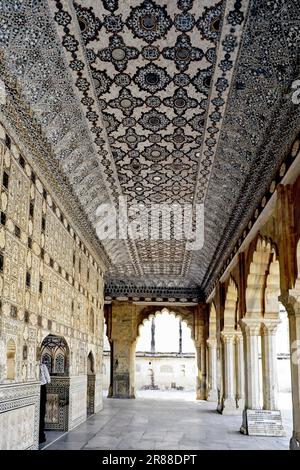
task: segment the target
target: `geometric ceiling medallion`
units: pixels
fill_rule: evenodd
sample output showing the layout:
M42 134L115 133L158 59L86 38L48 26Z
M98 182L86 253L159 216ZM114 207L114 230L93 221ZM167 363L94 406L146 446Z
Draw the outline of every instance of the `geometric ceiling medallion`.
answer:
M163 101L165 105L169 107L173 107L176 114L179 115L183 114L186 110L190 108L194 108L198 106L198 102L196 99L188 97L187 92L186 90L181 88L177 88L173 96L174 97L169 97L164 99Z
M161 142L162 138L162 136L161 135L157 133L152 133L154 134L149 134L148 138L149 142L153 143L157 143Z
M147 60L154 60L158 59L160 55L160 51L158 47L148 45L150 46L144 46L141 52L144 59Z
M138 135L135 130L131 128L127 128L126 131L125 135L120 136L116 139L121 143L125 143L132 149L133 149L137 146L139 142L143 142L146 140L146 136Z
M190 82L190 77L188 74L184 73L179 73L175 75L174 74L173 80L175 85L179 87L181 87L188 86Z
M199 18L197 22L197 26L199 30L202 35L203 39L207 39L214 43L217 43L219 36L220 32L222 15L223 9L223 3L226 3L221 0L219 3L210 7L205 7L203 15Z
M110 133L115 131L119 127L120 123L112 114L109 114L105 112L102 112L104 128L105 126L107 133Z
M208 62L212 63L214 65L216 61L216 47L211 47L213 48L210 48L206 51L205 56Z
M122 120L122 125L125 127L134 127L136 125L136 121L135 119L130 117L127 117Z
M105 71L102 72L94 69L92 69L92 76L94 81L95 89L97 96L100 97L100 96L108 91L112 83L111 77L110 79Z
M130 116L135 108L143 105L143 100L140 98L133 97L131 93L130 89L124 88L122 88L119 93L118 97L114 99L109 101L108 104L110 107L115 108L122 110L123 114L126 116Z
M161 105L161 101L159 97L155 96L148 96L145 101L146 105L149 107L155 108Z
M172 134L167 135L164 137L167 142L173 142L174 146L178 149L179 149L186 143L190 143L194 142L194 138L190 136L185 134L183 129L181 128L176 128Z
M81 5L74 3L74 5L76 12L77 18L81 33L83 39L85 44L91 41L96 39L98 35L102 25L99 19L94 15L92 7L88 8L82 7Z
M148 160L152 162L156 162L165 161L170 154L166 148L167 147L165 147L159 145L155 144L145 148L142 153L143 157L147 160Z
M205 120L205 114L203 110L202 115L199 115L198 113L193 116L193 118L188 121L188 123L192 128L195 132L200 133L202 134L204 130Z
M124 158L126 154L124 151L119 148L115 147L113 147L112 150L112 154L114 158L115 162L116 162L120 161L121 162Z
M124 26L122 22L122 16L120 15L115 15L117 16L111 15L105 15L104 18L104 26L106 30L107 33L117 33L122 31Z
M145 67L139 68L133 78L134 82L139 86L140 90L145 90L151 93L154 93L161 90L165 89L167 85L171 82L171 77L166 73L166 69L158 66L152 63L148 63Z
M187 123L186 119L185 118L181 116L176 116L178 117L173 118L172 123L174 126L179 127L184 127Z
M184 32L191 31L193 28L195 24L195 20L194 15L190 14L192 13L185 12L175 15L174 24L175 28L180 31Z
M131 80L131 76L125 73L120 73L116 75L115 74L114 82L115 80L115 84L121 87L124 87L130 84Z
M138 121L141 126L146 129L156 132L165 128L166 128L170 121L165 115L165 114L159 112L154 109L151 109L151 110L147 112L142 114L142 116Z
M109 47L103 49L97 52L98 58L102 61L107 62L111 62L114 66L116 70L121 72L125 70L127 66L128 60L136 59L139 55L139 50L133 47L126 46L122 37L118 35L113 35L109 37Z
M204 52L200 49L196 47L192 47L191 38L186 34L182 34L177 37L175 47L167 47L162 50L162 54L165 59L174 61L177 69L182 72L187 70L191 61L200 61L204 56Z
M192 83L195 87L198 92L208 96L212 78L213 72L213 67L211 66L208 68L203 70L199 70L199 71L192 80Z
M131 7L131 13L127 21L127 26L132 32L134 36L143 39L150 44L156 40L164 37L172 25L172 21L166 11L166 6L158 6L151 0L145 0L142 4L136 7Z

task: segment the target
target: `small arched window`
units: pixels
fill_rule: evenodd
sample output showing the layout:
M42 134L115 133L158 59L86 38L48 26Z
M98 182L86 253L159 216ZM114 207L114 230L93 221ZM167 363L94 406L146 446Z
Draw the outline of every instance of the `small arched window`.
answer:
M15 378L15 361L16 349L14 341L10 339L7 344L7 379L10 380L14 380Z
M42 363L46 364L47 367L50 374L52 373L52 359L50 354L46 353L44 353L42 357Z
M55 373L60 374L64 374L65 364L65 359L63 354L60 353L56 355L55 362Z
M90 352L87 359L87 373L90 374L94 374L94 358L92 352Z

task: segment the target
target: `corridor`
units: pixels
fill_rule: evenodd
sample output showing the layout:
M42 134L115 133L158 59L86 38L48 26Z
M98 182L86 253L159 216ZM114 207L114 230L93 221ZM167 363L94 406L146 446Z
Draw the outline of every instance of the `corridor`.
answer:
M165 396L168 399L160 399L164 392L157 394L158 398L143 398L151 396L149 392L141 392L139 397L135 400L121 399L104 399L104 410L91 417L87 421L43 449L48 450L142 450L230 450L234 449L247 450L288 450L292 426L290 418L292 414L287 410L283 411L283 423L286 433L286 437L252 437L243 435L238 432L241 421L241 416L223 416L215 411L216 403L192 400L187 393L182 398Z

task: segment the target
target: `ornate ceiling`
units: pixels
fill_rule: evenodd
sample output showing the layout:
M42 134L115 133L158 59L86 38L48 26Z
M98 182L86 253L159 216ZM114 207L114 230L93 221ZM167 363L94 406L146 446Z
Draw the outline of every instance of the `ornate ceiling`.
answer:
M184 289L209 289L237 238L281 163L300 125L299 111L288 96L292 82L299 72L300 0L229 0L225 1L191 0L144 0L102 0L62 1L6 0L1 2L0 45L4 53L5 69L17 80L22 93L51 148L51 157L67 178L92 227L97 223L96 210L103 201L117 204L119 196L127 196L129 203L143 203L148 206L155 203L205 203L205 242L202 251L187 251L184 240L104 240L103 245L111 261L107 280L113 289L120 286L156 286L161 295L164 287L179 289L184 298ZM4 106L2 112L9 122L9 115Z

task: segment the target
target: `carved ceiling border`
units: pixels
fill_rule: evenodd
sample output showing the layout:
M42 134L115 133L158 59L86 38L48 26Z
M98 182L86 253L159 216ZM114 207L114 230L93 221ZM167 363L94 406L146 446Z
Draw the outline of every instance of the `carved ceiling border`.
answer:
M99 240L92 226L71 187L65 175L63 175L52 153L51 147L43 135L41 127L37 122L28 104L23 100L17 83L10 75L5 68L4 61L0 59L0 76L5 86L6 96L6 100L5 104L0 106L3 123L26 158L41 177L51 189L50 192L57 200L61 206L65 216L70 218L77 232L89 249L102 268L108 269L111 261Z

